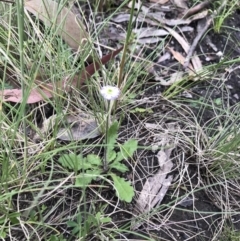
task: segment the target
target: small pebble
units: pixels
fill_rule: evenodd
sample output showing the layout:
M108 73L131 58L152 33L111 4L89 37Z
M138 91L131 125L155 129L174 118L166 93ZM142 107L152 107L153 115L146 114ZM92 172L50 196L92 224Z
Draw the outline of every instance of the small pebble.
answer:
M239 98L238 94L234 94L233 96L235 99L239 99Z
M222 57L223 55L222 51L220 51L216 53L217 56Z

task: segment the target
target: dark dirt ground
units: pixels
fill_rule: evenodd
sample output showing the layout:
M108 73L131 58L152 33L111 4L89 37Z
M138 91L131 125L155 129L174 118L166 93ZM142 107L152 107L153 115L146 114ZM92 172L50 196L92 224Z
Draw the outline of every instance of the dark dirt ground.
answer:
M142 225L134 232L141 233L156 240L175 240L184 241L188 240L197 241L211 241L217 232L222 221L222 212L215 203L214 196L210 195L202 188L207 182L204 181L207 175L203 167L200 171L201 175L201 181L200 186L197 186L200 178L197 173L199 164L190 153L186 153L186 163L188 163L188 176L184 177L184 186L178 188L178 198L190 193L190 203L186 206L178 204L172 209L168 206L176 196L175 190L170 189L159 207L159 213L151 218L153 225L145 224ZM56 205L59 200L63 199L53 217L50 216L46 221L54 227L54 223L59 224L55 228L62 233L64 238L69 241L77 240L71 235L71 231L65 224L59 225L60 223L64 223L70 215L75 213L76 209L84 210L85 207L78 203L82 193L77 189L68 189L65 193L53 194L53 197L43 204L47 207L45 213L50 211L52 206ZM189 89L193 99L198 99L202 97L209 96L209 101L213 101L223 96L227 100L224 104L232 106L239 102L240 86L240 68L227 75L222 88L209 87L216 80L209 79L199 83ZM219 50L223 52L229 59L240 56L240 10L237 10L232 16L228 18L224 25L230 27L234 26L235 30L228 28L223 28L221 33L217 34L211 30L208 35ZM136 158L141 157L141 164L136 168L137 174L129 173L135 177L136 190L141 191L141 186L139 179L152 175L156 172L156 162L153 151L140 152L136 154ZM136 126L141 129L140 136L140 143L144 146L151 144L151 134L140 125L144 118L131 114L121 129L128 133L122 133L123 138L134 135L131 133L136 132ZM117 212L111 215L112 220L117 226L127 225L132 215L131 213L134 206L134 201L130 206L120 202ZM152 97L158 95L168 88L162 86L153 80L150 79L143 97ZM159 98L153 109L155 113L161 113L162 117L164 111L166 121L177 117L179 114L172 111L168 114L168 108L163 110L162 107L167 102L167 105L171 106L166 100ZM102 191L102 196L114 204L117 200L114 197L114 190L107 189ZM197 54L202 55L202 49L205 53L212 52L208 45L203 39L200 43L197 49ZM199 120L199 123L205 123L215 114L210 110L206 110ZM32 196L21 194L20 200L22 208L28 205L32 199ZM89 190L87 201L87 209L91 207L91 203L98 201L93 192ZM234 217L236 222L229 222L235 229L240 231L240 215ZM96 230L92 229L87 240L100 240L94 234ZM24 240L19 230L12 234L17 240ZM134 234L126 234L126 240L134 239L139 240ZM210 65L203 56L202 59L203 65ZM105 212L110 214L113 210L113 207L109 207ZM173 173L175 177L179 177L176 169ZM196 188L192 195L192 186L196 184ZM198 108L192 107L193 112L197 113ZM184 96L178 102L184 101ZM149 107L147 103L142 107ZM213 63L220 61L217 58ZM180 46L175 46L177 50ZM240 202L240 198L236 201Z

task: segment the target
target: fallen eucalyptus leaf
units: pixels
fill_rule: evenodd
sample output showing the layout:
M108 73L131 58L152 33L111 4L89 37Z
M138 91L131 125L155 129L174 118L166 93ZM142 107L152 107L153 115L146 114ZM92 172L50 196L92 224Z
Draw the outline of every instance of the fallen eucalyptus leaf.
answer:
M69 115L66 118L66 127L60 128L59 127L57 135L56 137L61 140L69 141L74 140L78 140L91 139L96 137L100 135L101 134L98 127L97 121L96 121L94 116L82 112L75 116Z
M170 76L170 80L166 82L170 84L168 85L172 85L172 84L179 81L183 78L184 72L180 71L178 71L176 72L171 74Z
M162 77L164 76L160 76L157 71L156 72L154 68L151 68L149 71L150 74L151 72L151 76L155 79L153 80L159 81L161 85L165 86L169 86L177 82L178 81L179 81L183 78L184 74L184 72L182 71L177 71L171 74L167 74L167 77L165 78ZM184 59L183 57L182 62Z
M152 27L148 28L139 28L141 29L136 28L132 30L135 35L136 33L136 37L135 42L139 43L140 44L150 44L159 42L163 40L163 38L160 38L158 37L170 35L169 34L169 32L163 29L160 29L155 27ZM108 39L121 41L125 39L126 39L126 33L120 33L110 32L105 34L108 36L104 37ZM194 29L192 27L188 26L184 26L180 28L178 28L179 32L193 32Z
M163 24L161 25L175 26L175 27L179 25L187 25L191 23L193 21L204 18L205 17L208 15L208 10L201 12L194 15L186 19L178 18L180 19L166 19L164 16L164 14L157 12L149 12L145 14L143 13L139 13L137 17L134 16L133 19L133 23L135 20L139 22L144 22L149 24L153 26L159 26L159 23ZM111 19L115 22L118 23L124 22L130 20L130 14L126 14L122 13L117 16Z
M173 26L183 25L187 25L191 23L193 21L204 18L205 17L208 15L208 10L201 12L194 15L186 19L179 18L177 19L167 19L162 15L156 12L152 12L147 14L147 16L143 16L143 14L139 14L138 21L144 20L147 17L151 18L149 19L154 19L164 25ZM159 25L157 24L152 24L155 25ZM150 22L147 23L151 24Z
M167 149L166 150L166 146L172 146L177 144L173 138L172 140L171 133L172 131L176 131L177 126L173 123L168 123L165 133L162 133L162 129L159 124L155 125L156 124L149 123L149 127L155 130L155 134L158 135L161 140L160 146L165 149L159 151L156 156L158 159L159 166L159 170L151 177L147 179L136 201L135 207L133 212L137 215L151 212L151 211L155 206L160 205L173 179L173 175L169 175L173 166L173 162L170 158L171 153L174 147ZM131 225L133 230L137 228L141 225L141 221L132 221ZM158 144L157 142L152 144Z
M136 41L140 44L151 44L159 42L163 40L163 38L154 37L150 37L148 38L141 38L143 39L138 38Z
M150 0L150 2L152 2L160 4L164 4L168 2L170 0Z
M164 28L168 31L169 31L170 34L180 43L186 54L187 54L190 48L190 47L187 41L179 34L174 30L165 26ZM195 71L198 71L202 69L202 66L200 58L198 56L194 55L191 60L192 63ZM193 71L193 68L192 69Z
M167 176L170 172L173 166L173 164L171 160L170 159L171 149L166 150L158 152L157 156L160 168L158 172L152 177L147 179L139 196L137 202L136 200L136 205L135 210L141 213L143 213L148 212L158 204L160 204L166 193L168 189L171 184L173 177L172 175Z
M133 29L133 31L137 36L139 38L153 37L166 36L170 33L169 32L163 29L159 29L152 27L151 28L147 28ZM178 29L180 30L178 31L183 32L193 32L194 29L192 27L188 26L184 26Z
M73 50L76 51L80 48L82 49L87 42L89 38L89 36L85 29L83 24L78 17L68 9L59 3L51 0L31 0L26 2L25 3L25 9L27 10L41 20L48 26L54 26L57 30L57 34L60 35Z
M157 61L157 63L160 63L170 59L171 58L171 54L169 52L165 52L162 56L161 55Z
M174 4L179 8L186 9L184 10L188 9L188 7L186 1L187 0L171 0L173 1L173 5Z
M57 131L56 138L62 140L68 141L77 140L89 139L94 138L100 135L101 134L98 127L99 127L97 121L96 121L94 116L90 114L82 112L80 112L76 115L67 115L63 118L62 118L60 123L59 121L59 117L56 116L58 115L54 115L48 118L43 121L42 128L40 128L40 131L41 135L37 133L34 135L33 139L35 142L41 140L47 135L52 132L52 131L56 125L60 127L55 131Z
M191 198L188 196L184 198L177 204L186 208L187 207L193 205L193 198Z
M138 29L133 29L133 31L136 35L137 33L138 38L143 38L150 37L154 36L152 37L161 36L165 36L169 34L169 32L163 29L149 28L142 28Z
M180 63L182 64L180 65L184 65L185 57L181 54L178 52L173 50L173 48L168 47L169 50L172 54L175 59ZM196 74L193 72L193 68L191 64L189 64L188 69L189 73L192 74Z
M130 14L128 14L120 13L119 15L113 18L112 17L112 21L116 22L117 23L122 23L123 22L131 20L130 19ZM133 21L135 21L136 17L133 17Z

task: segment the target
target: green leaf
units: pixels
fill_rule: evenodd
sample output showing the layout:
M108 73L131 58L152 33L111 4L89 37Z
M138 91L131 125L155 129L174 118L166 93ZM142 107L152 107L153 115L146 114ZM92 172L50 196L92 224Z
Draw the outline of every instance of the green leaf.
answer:
M105 217L101 219L101 223L103 224L106 223L110 223L112 219L109 217Z
M92 182L93 178L93 177L82 175L77 177L76 176L75 183L75 187L85 187Z
M111 222L111 218L109 217L104 217L99 211L95 216L96 221L97 219L97 224L95 225L101 225L99 224L107 223Z
M63 238L62 235L58 236L52 235L49 237L51 238L46 241L65 241L67 240Z
M8 216L8 217L12 224L17 225L15 224L19 224L19 220L18 217L20 217L20 213L14 212L15 213L10 213Z
M7 236L5 231L1 230L0 233L0 238L5 239L6 237Z
M119 198L120 200L125 201L129 203L132 201L134 194L134 190L129 181L126 181L122 178L112 173L110 174L113 180L115 189L116 189L116 194Z
M91 214L89 214L87 219L86 222L88 224L89 228L93 225L93 226L97 226L98 225L98 221L96 217Z
M131 139L127 141L121 146L120 145L120 150L117 154L117 158L115 159L114 163L122 161L124 159L126 159L132 157L134 152L137 150L138 145L138 141L133 139Z
M109 163L115 159L116 157L116 153L113 149L111 152L109 152L108 156L109 154L108 159L108 161L107 159L108 163Z
M87 160L89 164L90 162L90 164L99 166L103 163L102 162L99 156L98 155L90 154L87 156Z
M91 180L95 180L101 173L101 170L99 169L95 169L91 170L87 170L86 173L83 173L77 177L76 176L75 185L77 187L84 187L91 183L93 181Z
M139 107L136 108L133 110L129 112L134 113L149 113L147 114L152 113L153 113L152 109L148 108L137 108Z
M61 156L58 161L60 162L62 166L74 171L78 171L82 169L85 170L90 169L92 166L90 162L89 164L86 160L86 158L83 158L82 155L70 154L65 154Z
M217 105L221 105L222 103L222 98L216 98L214 101L215 104Z
M81 230L82 229L78 226L77 225L74 229L73 227L72 234L74 235L80 232ZM81 235L85 235L83 234L81 233Z
M115 145L118 134L118 122L115 121L110 127L107 132L107 139L108 143L106 143L107 145L107 154L106 152L107 156L107 160L109 160L112 156L112 152L114 148L114 144Z
M111 169L112 168L113 168L123 173L124 173L129 170L127 166L126 165L119 162L114 162L109 165Z
M67 221L67 226L70 227L74 227L79 226L76 222L72 221Z

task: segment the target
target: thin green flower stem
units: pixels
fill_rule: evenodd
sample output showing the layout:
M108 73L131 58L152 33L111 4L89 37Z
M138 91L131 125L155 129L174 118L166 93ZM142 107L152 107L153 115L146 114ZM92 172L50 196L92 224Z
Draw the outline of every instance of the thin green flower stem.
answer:
M19 45L20 65L21 78L21 82L22 96L23 97L20 110L20 113L22 113L22 119L19 118L17 122L18 122L16 126L18 126L18 125L21 120L23 121L24 135L24 154L23 152L24 158L24 169L26 172L27 152L27 126L25 117L26 115L26 106L27 96L25 96L25 95L27 88L24 81L24 1L22 0L17 0L17 19L18 25Z
M120 90L121 85L123 81L123 72L125 63L126 55L129 43L129 39L131 38L132 28L132 23L134 12L135 0L133 0L132 3L132 5L130 15L130 19L128 25L126 40L124 46L123 53L120 65L119 75L118 80L118 85L117 85Z
M103 170L106 171L107 171L108 167L108 162L107 158L108 159L107 155L108 151L108 134L110 119L111 113L110 102L112 101L108 100L107 101L107 115L106 120L105 135L105 144L106 146L104 150L103 166Z
M121 60L119 73L117 87L120 89L121 86L123 81L123 72L125 63L126 55L131 36L132 30L132 23L134 12L134 8L136 0L133 0L130 14L130 19L128 25L126 40L124 46L122 58ZM116 101L114 107L114 111L113 109L114 113L117 108L118 102L119 101Z

